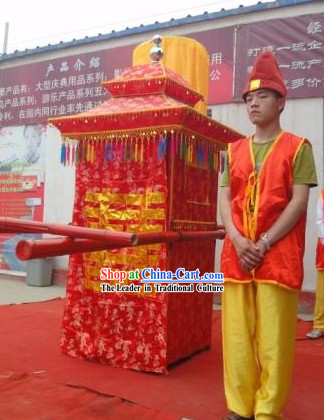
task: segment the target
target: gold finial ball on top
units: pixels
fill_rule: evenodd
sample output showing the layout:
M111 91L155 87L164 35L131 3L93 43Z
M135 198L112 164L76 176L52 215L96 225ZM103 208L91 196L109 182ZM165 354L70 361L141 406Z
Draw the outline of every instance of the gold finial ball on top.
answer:
M152 62L158 62L162 59L164 54L162 49L160 45L162 41L162 37L160 35L156 35L152 38L152 42L156 45L150 49L149 53L150 59L151 57Z

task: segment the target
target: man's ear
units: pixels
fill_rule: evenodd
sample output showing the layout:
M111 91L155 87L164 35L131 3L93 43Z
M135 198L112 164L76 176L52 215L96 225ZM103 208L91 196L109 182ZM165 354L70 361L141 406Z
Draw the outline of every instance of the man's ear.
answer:
M279 97L278 102L279 100L279 108L280 112L282 112L285 106L286 99L283 97Z

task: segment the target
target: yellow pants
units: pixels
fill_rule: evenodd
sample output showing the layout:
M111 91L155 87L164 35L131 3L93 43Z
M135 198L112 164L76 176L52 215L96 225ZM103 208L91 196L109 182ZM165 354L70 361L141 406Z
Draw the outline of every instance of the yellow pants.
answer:
M224 386L228 409L244 417L250 417L254 415L256 420L273 420L282 418L281 414L287 399L291 381L298 302L298 293L273 284L256 282L247 284L242 284L226 282L223 297L223 314L222 318L223 336Z
M314 319L313 323L314 329L317 329L321 331L324 331L324 270L318 270L317 280L316 299L314 313Z

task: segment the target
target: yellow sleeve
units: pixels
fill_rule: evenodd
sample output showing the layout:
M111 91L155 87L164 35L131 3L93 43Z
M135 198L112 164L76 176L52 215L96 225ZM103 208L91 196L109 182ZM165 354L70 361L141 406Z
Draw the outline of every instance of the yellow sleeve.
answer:
M228 187L230 186L230 182L229 163L229 157L228 152L227 150L224 154L225 161L224 162L224 171L221 178L220 185L222 187Z

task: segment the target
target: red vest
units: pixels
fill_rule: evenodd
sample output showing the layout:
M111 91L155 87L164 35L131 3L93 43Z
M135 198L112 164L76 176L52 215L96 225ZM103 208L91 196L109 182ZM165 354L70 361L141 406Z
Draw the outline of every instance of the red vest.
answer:
M319 270L324 270L324 246L319 238L317 245L316 254L316 268ZM323 189L321 193L322 207L322 219L324 216L324 191Z
M292 196L293 180L293 165L300 147L306 140L283 131L277 138L266 156L257 176L252 148L252 138L248 138L237 141L229 146L230 186L232 213L233 222L240 233L255 242L259 239L261 234L268 231L281 214L288 204ZM221 264L221 270L224 274L224 278L235 281L250 282L252 279L276 283L291 289L301 289L303 277L303 260L305 240L306 211L288 234L272 246L271 250L267 252L261 265L249 274L242 272L236 251L230 239L226 236L223 248Z

